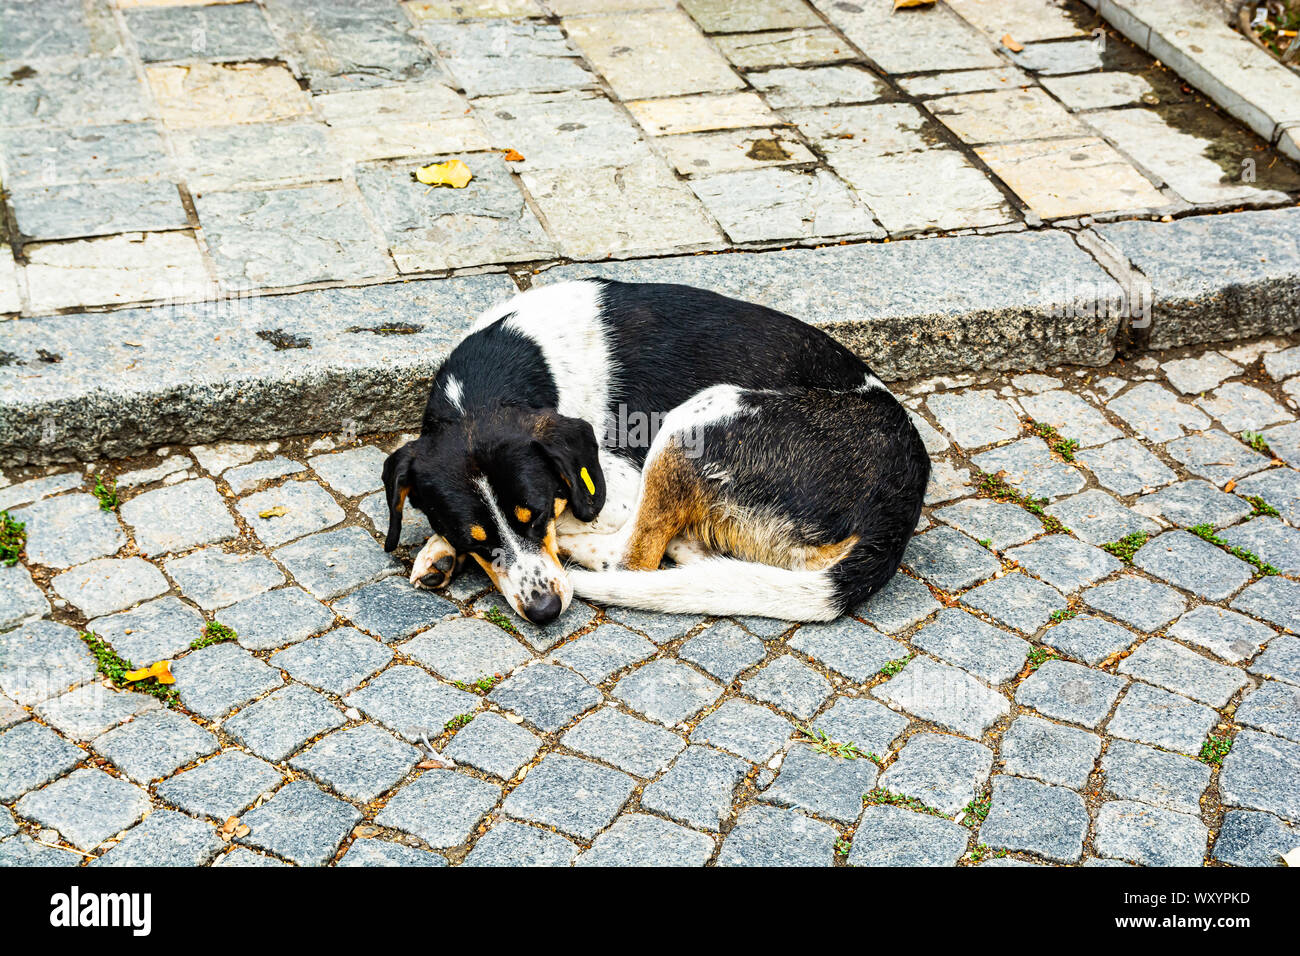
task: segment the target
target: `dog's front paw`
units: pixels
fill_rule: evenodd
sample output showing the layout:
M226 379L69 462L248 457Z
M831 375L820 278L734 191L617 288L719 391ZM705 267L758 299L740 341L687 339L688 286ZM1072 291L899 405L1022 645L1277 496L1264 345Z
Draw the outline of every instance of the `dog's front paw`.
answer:
M437 535L432 535L416 556L409 579L412 586L418 589L439 589L447 586L454 576L458 563L456 551L446 540Z

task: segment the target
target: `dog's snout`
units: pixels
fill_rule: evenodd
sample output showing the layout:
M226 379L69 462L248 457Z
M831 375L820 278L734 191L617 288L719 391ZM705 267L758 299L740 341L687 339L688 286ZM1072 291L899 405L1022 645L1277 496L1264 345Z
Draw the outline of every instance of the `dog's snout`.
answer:
M523 608L523 614L530 622L539 626L543 626L555 620L559 615L562 609L562 603L559 596L550 592L535 594Z

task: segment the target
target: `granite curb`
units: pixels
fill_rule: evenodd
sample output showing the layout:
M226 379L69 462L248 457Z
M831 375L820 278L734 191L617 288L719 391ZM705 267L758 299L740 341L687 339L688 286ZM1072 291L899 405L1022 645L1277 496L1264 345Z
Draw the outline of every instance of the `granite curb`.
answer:
M15 320L0 325L0 463L6 466L136 453L157 445L234 438L253 440L314 431L399 429L416 425L433 369L480 311L527 285L594 276L641 281L685 282L770 305L821 326L865 358L886 379L986 369L1026 371L1058 364L1103 365L1128 342L1163 348L1300 329L1300 207L1178 219L1110 223L1075 232L1058 229L756 252L736 252L557 266L541 272L495 273Z

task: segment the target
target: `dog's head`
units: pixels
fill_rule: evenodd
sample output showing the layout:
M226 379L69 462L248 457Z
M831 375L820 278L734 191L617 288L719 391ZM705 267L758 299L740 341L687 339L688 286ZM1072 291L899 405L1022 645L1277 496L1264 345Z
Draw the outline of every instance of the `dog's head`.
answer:
M593 521L605 503L605 485L594 431L589 423L548 410L503 406L450 419L427 422L422 436L398 449L387 458L383 472L389 510L389 526L385 548L391 552L399 540L402 510L406 500L427 516L433 529L462 556L469 554L479 563L518 614L539 626L554 620L568 605L573 593L556 552L555 520L566 506L581 521Z

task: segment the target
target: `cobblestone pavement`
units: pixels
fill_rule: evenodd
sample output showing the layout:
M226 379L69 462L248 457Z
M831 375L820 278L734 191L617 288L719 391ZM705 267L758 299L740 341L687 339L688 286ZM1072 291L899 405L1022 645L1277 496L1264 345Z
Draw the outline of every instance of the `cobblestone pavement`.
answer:
M891 15L891 0L411 0L272 0L209 4L167 0L0 0L0 145L7 210L0 251L0 313L34 315L118 304L401 278L559 261L890 238L921 233L1017 230L1100 219L1293 204L1300 187L1297 168L1101 23L1082 2L956 0ZM466 161L476 176L465 190L427 189L410 177L418 164L452 158Z
M555 625L498 627L501 602L478 572L462 574L445 595L413 590L404 580L420 524L408 516L396 557L384 555L380 461L400 436L290 438L274 443L167 448L134 460L7 473L0 503L28 532L25 557L0 576L0 864L428 865L529 864L1273 864L1300 841L1300 351L1292 338L1154 354L1102 368L910 381L893 386L915 412L936 468L923 523L895 580L850 617L821 626L652 614L575 603ZM99 675L83 630L138 667L170 660L178 702L114 688ZM101 511L94 476L117 488L120 505ZM455 767L432 765L426 742Z

